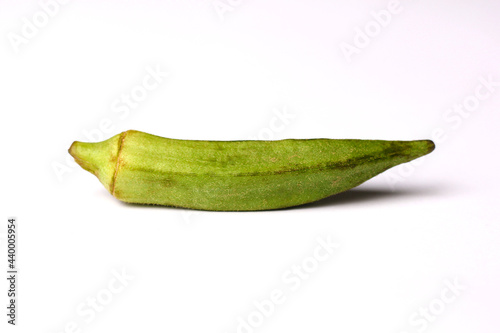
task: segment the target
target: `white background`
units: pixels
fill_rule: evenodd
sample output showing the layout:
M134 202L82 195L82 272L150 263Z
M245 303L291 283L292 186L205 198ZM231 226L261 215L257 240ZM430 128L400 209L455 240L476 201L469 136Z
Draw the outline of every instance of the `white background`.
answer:
M75 1L49 6L52 16L44 14L41 2L1 1L0 18L1 201L1 268L6 271L6 217L16 216L19 224L19 268L18 327L6 325L7 281L0 282L1 332L329 332L498 332L500 260L498 127L500 119L500 3L492 1L408 1L392 5L387 1L347 1L223 0L224 10L217 1ZM67 151L73 140L98 141L130 128L172 138L226 140L254 138L345 138L405 140L434 138L437 149L425 159L393 169L348 192L303 207L278 211L241 213L199 212L165 207L146 207L123 204L110 196L94 176L71 163ZM133 108L116 110L122 95L139 89L150 68L169 74ZM320 238L338 241L339 247L315 268L313 255ZM311 272L294 291L289 280L291 267L305 263ZM259 313L254 302L266 303L274 289L283 292L282 303ZM372 15L390 7L394 11L381 28ZM123 271L131 278L122 284L113 279ZM452 107L466 103L470 111L456 113ZM358 52L348 57L342 50L348 44ZM97 312L87 303L97 297ZM368 40L358 31L371 28ZM497 81L488 89L480 80ZM449 283L460 284L459 290L450 290Z

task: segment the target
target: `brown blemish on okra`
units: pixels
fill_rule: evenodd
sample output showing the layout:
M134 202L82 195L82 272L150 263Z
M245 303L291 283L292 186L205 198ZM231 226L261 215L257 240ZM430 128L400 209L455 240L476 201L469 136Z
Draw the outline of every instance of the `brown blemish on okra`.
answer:
M111 193L114 197L115 195L115 188L116 180L118 173L119 168L120 170L121 159L120 157L123 144L124 141L126 136L129 131L128 131L121 133L118 142L118 144L116 156L116 165L113 176L112 180L111 189Z

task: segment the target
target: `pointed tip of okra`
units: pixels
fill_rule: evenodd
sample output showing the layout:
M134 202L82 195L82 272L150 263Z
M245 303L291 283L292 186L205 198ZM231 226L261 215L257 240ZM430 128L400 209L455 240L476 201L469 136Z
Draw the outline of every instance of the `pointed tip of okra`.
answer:
M85 170L95 175L98 169L99 159L94 148L95 143L91 143L76 141L74 141L70 147L68 151L70 155L74 158L75 162L81 166Z
M404 163L412 162L411 161L424 156L430 153L435 149L435 145L433 141L429 140L415 140L411 141L388 141L389 146L381 152L377 152L381 158L385 158L389 163L392 167Z
M120 142L121 134L118 134L107 140L99 142L83 142L77 141L73 142L68 151L70 155L74 158L75 162L79 164L83 169L95 175L106 188L111 192L113 184L117 158Z
M415 141L411 141L411 151L410 156L414 159L424 156L430 153L435 149L435 145L433 141L431 140L417 140Z

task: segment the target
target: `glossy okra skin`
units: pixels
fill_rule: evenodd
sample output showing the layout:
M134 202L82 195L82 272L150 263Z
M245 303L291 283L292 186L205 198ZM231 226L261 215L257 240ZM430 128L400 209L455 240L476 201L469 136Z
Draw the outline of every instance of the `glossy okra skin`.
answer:
M206 141L169 139L129 129L105 141L95 143L73 142L69 152L82 167L96 176L111 194L120 200L131 203L165 205L205 210L226 211L244 211L277 209L309 203L355 187L387 169L430 153L435 148L431 140L407 141L312 139L292 139L273 141Z

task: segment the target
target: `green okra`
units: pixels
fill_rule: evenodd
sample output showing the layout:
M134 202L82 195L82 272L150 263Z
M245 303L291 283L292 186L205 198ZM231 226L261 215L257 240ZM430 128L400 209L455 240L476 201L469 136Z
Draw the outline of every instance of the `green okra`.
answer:
M206 141L169 139L133 130L129 130L98 143L74 142L68 151L79 165L96 176L111 194L122 201L131 203L163 205L215 211L245 211L277 209L309 203L355 187L378 174L396 165L407 162L429 153L435 148L431 140L406 141L313 139L290 139L274 141Z

